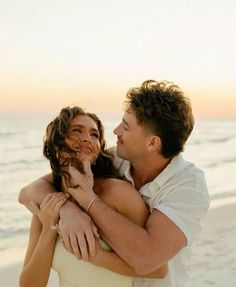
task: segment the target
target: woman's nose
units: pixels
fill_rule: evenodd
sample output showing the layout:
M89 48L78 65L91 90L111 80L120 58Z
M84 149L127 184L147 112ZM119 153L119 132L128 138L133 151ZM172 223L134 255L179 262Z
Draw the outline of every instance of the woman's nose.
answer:
M90 134L86 133L85 133L80 136L80 140L83 142L91 142L91 138Z

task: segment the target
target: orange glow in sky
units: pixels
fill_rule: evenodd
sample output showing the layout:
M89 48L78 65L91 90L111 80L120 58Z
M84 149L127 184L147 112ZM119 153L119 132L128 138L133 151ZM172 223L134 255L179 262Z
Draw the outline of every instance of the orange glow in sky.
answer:
M62 107L77 104L91 111L109 114L120 112L126 91L148 79L173 81L183 89L191 99L195 115L202 117L236 117L236 24L235 1L231 0L222 1L206 0L193 1L181 0L157 0L137 1L133 0L67 1L52 0L48 1L12 0L2 2L0 12L0 35L2 44L0 48L0 113L11 112L25 113L56 112Z

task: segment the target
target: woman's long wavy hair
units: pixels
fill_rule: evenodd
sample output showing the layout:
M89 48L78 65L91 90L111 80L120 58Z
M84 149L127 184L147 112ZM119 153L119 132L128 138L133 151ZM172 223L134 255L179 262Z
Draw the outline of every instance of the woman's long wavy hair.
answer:
M62 183L62 177L65 177L66 183L70 185L70 176L65 167L71 164L83 172L83 168L81 163L76 157L76 152L69 147L65 142L65 140L69 127L71 120L77 116L82 115L90 117L96 124L98 128L100 137L99 139L101 148L100 152L95 162L92 166L92 171L95 178L110 177L121 178L118 172L115 168L112 161L112 155L108 153L105 149L106 145L104 137L104 128L99 118L95 114L86 112L81 108L76 106L71 108L69 107L63 108L60 113L53 121L49 123L46 130L46 134L44 138L43 153L46 158L50 161L50 165L52 170L53 180L55 186L58 191L61 191ZM62 158L62 154L70 154L66 158Z

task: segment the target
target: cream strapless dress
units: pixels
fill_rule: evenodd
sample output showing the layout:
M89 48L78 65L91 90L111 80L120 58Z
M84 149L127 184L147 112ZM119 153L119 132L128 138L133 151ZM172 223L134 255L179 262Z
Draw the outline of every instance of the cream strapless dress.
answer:
M57 239L55 247L53 259L52 263L52 267L58 274L60 283L60 287L132 287L133 278L131 277L121 275L101 267L98 267L90 263L79 260L72 254L67 251L62 244L60 239ZM103 249L107 250L111 250L110 248L104 241L100 240L100 243Z

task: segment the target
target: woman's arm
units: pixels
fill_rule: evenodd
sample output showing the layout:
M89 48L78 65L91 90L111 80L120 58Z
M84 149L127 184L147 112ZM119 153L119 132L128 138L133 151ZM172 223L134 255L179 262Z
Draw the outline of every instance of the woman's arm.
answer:
M32 208L37 215L33 215L31 223L30 232L29 242L24 262L23 269L20 276L20 287L29 287L34 286L41 287L45 287L47 284L49 276L57 233L56 231L51 229L51 226L56 224L58 220L60 207L65 203L66 199L63 193L55 193L47 196L42 203L40 209L34 203Z
M61 234L63 238L65 247L68 251L73 253L79 258L88 259L89 254L93 256L95 255L95 237L99 237L96 227L88 214L84 213L78 206L68 200L62 207L60 211L60 218L59 225ZM30 212L34 213L34 210L32 208L31 201L33 201L39 205L41 204L43 200L48 194L57 192L52 183L52 174L48 174L43 177L36 180L21 189L19 196L19 202L25 205ZM86 244L79 248L78 243L81 238L88 243L88 249Z

